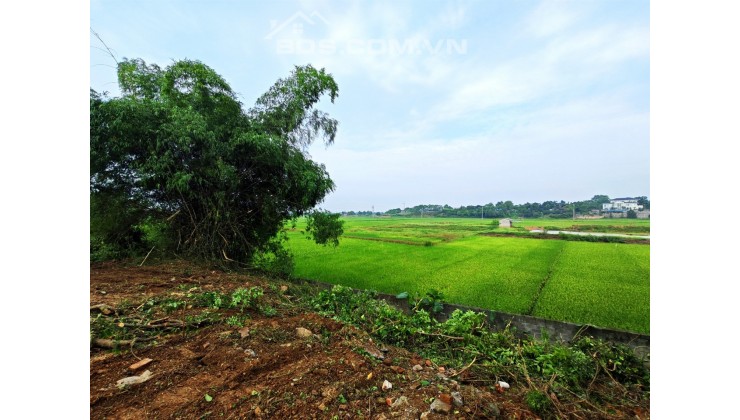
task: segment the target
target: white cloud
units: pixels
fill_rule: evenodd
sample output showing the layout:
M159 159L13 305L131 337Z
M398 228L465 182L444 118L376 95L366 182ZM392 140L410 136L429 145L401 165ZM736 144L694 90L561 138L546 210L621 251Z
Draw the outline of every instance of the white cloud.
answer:
M447 74L454 73L458 76L447 83L447 95L430 109L426 117L427 121L422 125L431 129L436 125L453 120L481 118L481 113L487 113L499 107L538 102L555 94L571 92L586 88L591 84L602 80L605 74L619 72L621 62L636 58L647 59L649 54L649 38L647 28L631 27L620 29L614 25L588 29L560 36L538 48L500 62L492 61L483 62L476 66L458 66Z
M572 2L547 0L541 2L539 6L525 19L525 27L529 33L536 37L548 37L559 33L570 27L580 20L586 12L573 6L583 7L586 6L586 2Z
M398 207L403 200L410 206L423 203L449 204L455 206L509 199L518 202L558 199L583 199L599 193L608 194L616 188L648 190L649 113L634 110L628 98L621 94L609 94L591 97L518 114L511 127L498 133L487 133L455 138L428 138L419 133L416 137L407 136L403 144L362 151L341 147L312 151L314 159L325 163L338 188L326 201L325 206L335 211L368 209L373 202L377 210ZM569 197L553 192L568 190Z
M542 53L540 58L543 62L556 64L569 61L583 63L589 63L593 65L607 65L637 57L647 57L649 53L649 32L648 28L637 26L623 27L625 26L608 25L574 32L566 35L554 38Z

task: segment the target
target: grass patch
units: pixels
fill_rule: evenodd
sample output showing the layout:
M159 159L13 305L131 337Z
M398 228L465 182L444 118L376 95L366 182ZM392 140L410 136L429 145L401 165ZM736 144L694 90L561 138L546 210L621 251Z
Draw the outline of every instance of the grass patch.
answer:
M547 286L543 290L533 313L534 316L638 332L649 334L650 295L649 282L649 247L636 245L614 244L595 244L576 242L566 242L561 261L554 269Z

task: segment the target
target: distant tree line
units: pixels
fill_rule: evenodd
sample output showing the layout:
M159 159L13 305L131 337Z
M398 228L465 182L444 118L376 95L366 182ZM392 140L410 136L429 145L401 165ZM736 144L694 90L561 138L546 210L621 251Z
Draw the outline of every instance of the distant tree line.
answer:
M374 213L370 211L347 211L349 212L344 212L345 215L354 216L371 216L376 215L374 216L379 216L385 214L382 212L374 212Z
M404 209L398 208L390 209L384 213L378 212L374 213L369 211L354 211L344 212L344 214L362 216L381 215L419 217L427 216L432 217L495 218L569 218L573 216L574 208L576 214L587 214L594 210L601 210L604 203L608 203L611 199L606 195L595 195L591 199L577 202L553 201L546 201L542 203L533 203L515 204L510 201L500 201L496 203L490 203L483 205L471 205L454 208L448 205L428 204L422 204ZM650 202L645 196L637 197L639 203L645 209L650 209Z

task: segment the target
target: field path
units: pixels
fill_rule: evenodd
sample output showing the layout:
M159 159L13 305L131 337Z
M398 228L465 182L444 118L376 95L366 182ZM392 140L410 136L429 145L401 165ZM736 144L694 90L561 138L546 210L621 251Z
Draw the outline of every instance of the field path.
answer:
M553 259L548 270L547 275L543 279L536 294L534 296L530 306L525 315L531 315L534 313L535 309L543 290L546 286L548 282L551 278L556 267L561 259L566 246L564 241L560 246L556 256Z
M555 235L562 234L576 235L583 236L601 236L616 237L629 238L650 239L650 235L633 235L613 233L586 232L566 231L552 230L548 230L544 233ZM535 233L542 233L543 231L539 229L529 231Z

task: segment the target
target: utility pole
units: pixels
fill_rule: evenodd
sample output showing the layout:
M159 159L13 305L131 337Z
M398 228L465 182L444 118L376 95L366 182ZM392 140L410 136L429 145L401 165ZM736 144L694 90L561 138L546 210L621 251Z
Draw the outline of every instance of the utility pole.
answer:
M573 209L573 220L575 220L575 205L576 204L572 203Z

